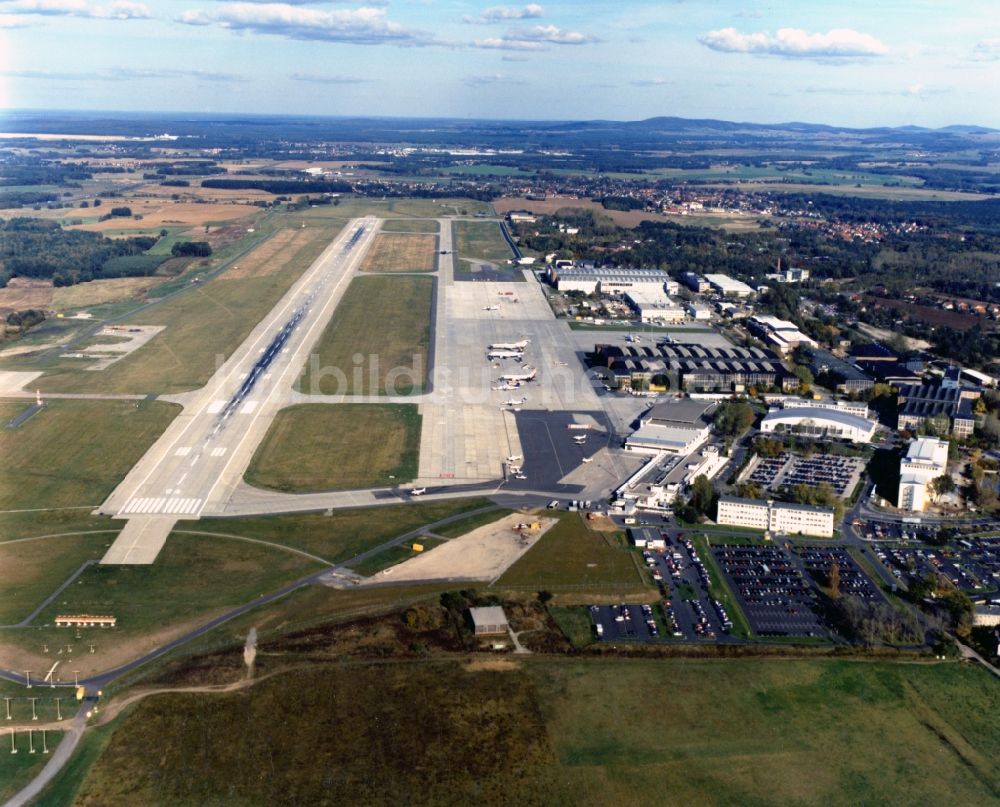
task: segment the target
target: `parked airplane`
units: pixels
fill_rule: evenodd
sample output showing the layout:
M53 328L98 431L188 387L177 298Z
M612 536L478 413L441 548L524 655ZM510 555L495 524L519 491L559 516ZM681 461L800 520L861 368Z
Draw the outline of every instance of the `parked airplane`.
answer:
M517 350L499 349L491 350L487 353L487 358L491 360L495 359L512 358L520 359L523 355L522 351Z
M414 496L418 496L422 495L426 493L427 489L425 486L421 488L414 488L410 490L410 495Z
M527 347L530 342L531 341L526 339L513 343L495 343L488 346L490 350L515 350L523 352Z
M524 396L518 399L509 398L506 402L505 400L505 405L512 406L517 406L528 401L527 396Z
M482 310L487 311L496 311L500 310L500 306L498 305L486 305L488 306L484 306Z
M586 458L582 458L582 462L585 463L589 463L593 461L593 457L584 457Z
M500 381L509 383L516 382L520 383L534 380L537 374L537 369L531 367L525 366L522 373L517 373L505 374L500 377Z
M577 435L572 438L578 445L582 445L587 439L586 435Z
M509 463L517 462L524 459L522 455L511 455L505 459Z
M523 474L517 474L516 473L515 478L519 480L526 480L527 476Z

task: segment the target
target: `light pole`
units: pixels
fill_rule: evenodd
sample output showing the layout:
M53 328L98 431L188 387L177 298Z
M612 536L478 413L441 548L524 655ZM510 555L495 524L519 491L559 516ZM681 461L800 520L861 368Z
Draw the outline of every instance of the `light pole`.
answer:
M26 688L30 689L32 686L30 680L30 670L26 670Z
M33 730L29 729L29 754L35 754L36 752L33 743Z
M43 753L48 755L49 751L47 745L47 738L46 736L47 732L44 728L42 731L43 735Z
M57 710L57 720L62 720L60 703L62 698L60 697L55 698Z
M37 721L38 719L36 711L36 702L39 698L30 698L28 699L31 703L32 715L32 721Z
M15 729L11 728L11 754L15 754L18 753L15 742L16 733Z
M6 720L11 720L12 718L10 709L10 705L11 697L5 697L6 715Z

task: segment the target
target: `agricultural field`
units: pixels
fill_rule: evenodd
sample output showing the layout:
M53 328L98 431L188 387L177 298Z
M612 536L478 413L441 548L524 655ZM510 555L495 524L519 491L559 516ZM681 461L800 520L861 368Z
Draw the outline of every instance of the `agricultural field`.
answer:
M245 475L247 483L260 487L288 492L305 492L390 486L409 481L416 477L419 453L421 417L413 404L307 404L287 408L279 412L259 447Z
M164 330L141 349L101 372L83 372L69 360L58 360L38 382L43 391L86 392L166 393L187 391L202 386L214 372L220 357L225 358L241 343L260 320L321 253L339 231L333 228L314 227L308 230L310 239L278 255L277 262L251 260L245 272L240 264L241 256L234 258L232 266L217 277L195 286L180 280L183 293L171 296L127 319L126 324L166 326ZM246 246L255 246L264 234L258 232Z
M431 235L390 233L380 232L360 267L362 272L427 272L437 270L437 238Z
M637 227L642 221L671 221L671 217L639 210L631 211L606 210L601 204L590 199L563 199L529 200L522 197L506 197L494 200L493 205L498 215L503 216L513 210L526 210L534 214L554 215L561 211L567 212L585 210L611 219L617 226L629 228Z
M597 594L604 598L614 598L624 593L648 597L653 591L649 586L647 575L638 569L633 553L629 550L621 533L592 530L578 513L559 513L560 523L546 532L530 550L507 570L493 585L497 589L545 589L562 595L567 600L585 592Z
M343 296L329 324L318 342L298 383L298 389L307 394L330 394L409 395L422 393L426 383L434 282L433 278L416 276L371 276L354 278ZM373 301L378 301L378 315L373 317ZM359 365L354 360L360 352L365 360Z
M70 225L70 229L79 229L97 232L159 229L165 227L201 227L213 223L234 221L259 215L259 209L241 204L193 203L127 196L114 200L114 207L127 207L132 210L133 217L114 217L101 221L88 221L79 225ZM100 216L106 210L102 207L86 214Z
M468 221L460 220L453 222L455 252L459 260L466 259L487 261L497 263L504 263L512 258L512 252L501 234L498 221Z
M1000 696L985 671L956 664L919 665L823 660L549 659L463 661L441 658L424 663L316 664L264 679L243 693L166 695L144 700L115 724L103 753L87 773L75 804L111 806L139 803L177 805L225 800L243 804L278 803L292 793L304 803L399 804L651 805L708 803L722 805L846 805L862 803L992 804L1000 784L1000 734L994 720ZM274 719L289 714L310 714L306 722ZM270 769L270 776L246 776L246 770ZM230 742L235 726L244 741ZM412 749L419 749L420 765L413 764ZM649 693L669 693L663 703Z
M312 207L301 211L290 212L289 215L307 222L332 218L347 219L366 216L373 216L388 219L383 226L392 229L396 220L423 219L481 214L492 215L492 207L487 203L464 198L448 199L397 198L381 199L362 197L340 197L335 204Z
M181 407L161 402L55 400L15 429L0 428L0 510L98 506L179 413ZM4 424L27 407L28 403L0 403L0 423Z

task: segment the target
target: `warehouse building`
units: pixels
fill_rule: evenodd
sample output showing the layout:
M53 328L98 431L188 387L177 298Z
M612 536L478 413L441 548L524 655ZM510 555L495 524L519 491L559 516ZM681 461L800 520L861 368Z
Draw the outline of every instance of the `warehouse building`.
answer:
M806 345L813 348L817 347L816 342L808 336L800 331L794 323L773 316L755 315L746 320L751 331L774 347L781 355L786 355L800 345Z
M721 496L718 503L717 523L721 525L742 527L783 534L800 534L828 538L833 536L834 520L834 510L831 508L728 496Z
M717 274L709 273L704 276L704 278L712 289L723 296L732 296L742 298L751 296L755 293L753 288L746 284L723 274Z
M948 443L937 438L921 437L910 443L906 456L900 459L900 481L897 505L899 509L910 511L924 511L931 500L929 484L933 479L946 473L948 458Z
M651 294L645 291L629 290L625 295L630 305L637 313L641 322L682 323L685 319L685 310L663 293Z
M812 349L812 358L809 365L810 369L817 381L824 386L844 394L859 393L873 388L875 383L874 379L855 365L836 356L827 350L816 347Z
M631 291L643 292L649 294L677 294L678 284L661 271L656 269L626 268L600 268L592 266L575 265L570 267L552 266L548 268L547 275L549 282L562 292L579 292L585 294L619 295Z

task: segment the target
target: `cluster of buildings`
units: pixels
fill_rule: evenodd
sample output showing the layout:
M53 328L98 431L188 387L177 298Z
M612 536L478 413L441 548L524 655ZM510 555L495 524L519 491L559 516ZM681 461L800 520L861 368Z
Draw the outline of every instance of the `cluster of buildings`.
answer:
M576 292L588 295L600 294L605 295L622 295L627 293L636 292L652 295L677 294L679 287L676 281L671 280L664 272L657 269L629 268L603 268L590 265L579 265L569 261L557 261L546 268L546 277L549 283L562 292Z
M749 330L783 355L787 355L800 345L805 345L813 348L817 347L816 342L803 332L792 322L768 315L755 315L748 318L747 323Z
M915 432L930 421L946 421L949 435L961 439L971 436L975 427L976 420L973 408L981 393L980 389L953 385L946 380L939 384L917 384L900 386L898 394L898 429Z
M664 342L654 346L596 344L593 355L594 364L608 369L609 385L622 390L678 389L697 392L743 392L752 387L763 390L796 386L799 380L784 367L780 358L772 351L750 347L707 347L700 344Z
M669 401L655 405L639 420L639 428L625 440L625 449L629 451L652 454L663 452L675 455L689 455L708 440L711 433L712 420L711 416L716 406L715 402L691 399Z

